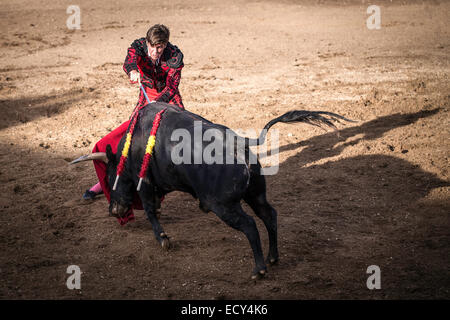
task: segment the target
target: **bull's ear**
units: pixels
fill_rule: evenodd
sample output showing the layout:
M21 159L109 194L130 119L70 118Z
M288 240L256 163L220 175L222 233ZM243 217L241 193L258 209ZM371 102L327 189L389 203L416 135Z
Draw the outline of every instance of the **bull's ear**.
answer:
M112 149L109 143L106 148L106 153L108 160L110 163L114 163L115 161L115 155L112 151Z

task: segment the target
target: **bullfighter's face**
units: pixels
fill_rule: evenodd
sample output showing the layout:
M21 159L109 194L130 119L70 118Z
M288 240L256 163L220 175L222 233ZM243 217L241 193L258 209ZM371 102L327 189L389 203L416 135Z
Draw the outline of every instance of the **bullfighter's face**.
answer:
M156 44L153 46L148 42L147 41L148 53L148 54L152 61L155 62L160 59L161 55L162 57L163 52L167 45L167 43L164 43Z
M107 151L108 162L107 167L107 173L109 185L111 189L110 192L110 196L109 215L118 218L124 218L132 205L133 195L133 189L134 185L132 180L127 176L126 172L123 172L116 186L116 190L112 190L116 179L117 166L119 162L116 157L116 156L112 151L110 146L108 144Z

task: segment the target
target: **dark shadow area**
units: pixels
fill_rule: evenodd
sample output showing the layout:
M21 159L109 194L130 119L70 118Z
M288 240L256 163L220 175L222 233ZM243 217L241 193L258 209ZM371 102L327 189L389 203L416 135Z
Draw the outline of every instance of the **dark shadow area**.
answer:
M94 99L98 97L98 93L96 93L94 88L81 88L79 89L72 89L60 94L44 95L36 97L0 100L0 130L9 127L22 123L26 123L43 117L50 117L63 112L69 108L74 104L83 100Z
M281 164L278 175L266 177L269 183L268 194L279 214L280 237L284 238L285 251L288 257L281 267L281 272L288 272L290 268L298 268L304 274L315 275L308 283L291 283L293 292L322 289L326 296L334 298L415 298L430 299L450 297L450 279L447 274L450 261L450 200L441 197L425 200L435 188L450 187L450 181L445 181L413 164L396 157L384 155L361 155L319 165L304 167L300 165L329 155L318 151L316 156L313 147L323 148L331 143L333 138L323 139L316 137L306 143L310 148L306 161L304 155L291 157ZM374 264L380 266L384 277L383 291L376 295L365 287L365 268ZM369 126L369 136L374 137L385 131L380 122L376 121ZM297 298L312 298L308 295L297 294ZM355 134L361 130L349 131L346 135ZM316 277L316 273L322 273L324 277Z

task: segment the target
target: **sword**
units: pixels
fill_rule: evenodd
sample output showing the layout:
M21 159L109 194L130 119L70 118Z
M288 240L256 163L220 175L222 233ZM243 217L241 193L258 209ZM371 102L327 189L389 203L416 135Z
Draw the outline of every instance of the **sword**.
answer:
M140 88L142 91L148 103L150 104L151 102L149 99L145 90L141 83L140 84Z

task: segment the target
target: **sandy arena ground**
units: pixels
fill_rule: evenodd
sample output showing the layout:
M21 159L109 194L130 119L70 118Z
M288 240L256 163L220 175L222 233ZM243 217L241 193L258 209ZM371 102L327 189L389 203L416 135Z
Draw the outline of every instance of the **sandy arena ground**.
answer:
M306 299L450 299L449 111L450 107L450 3L446 1L375 1L381 8L381 30L369 30L366 25L368 1L218 1L177 0L157 6L144 1L76 1L81 10L81 31L66 28L68 1L20 0L0 3L0 213L0 298L5 299ZM178 192L166 196L161 221L174 247L167 252L161 249L142 210L136 212L136 221L123 227L107 214L107 200L103 197L91 202L80 199L84 191L97 181L92 163L69 166L68 161L90 152L95 142L128 118L137 101L138 87L130 84L121 67L129 45L155 23L164 23L172 29L171 41L185 53L185 63L180 88L186 108L210 120L237 129L260 129L271 119L293 109L324 110L338 113L359 122L339 126L340 137L312 126L279 124L274 127L280 131L280 173L267 177L268 199L278 212L280 263L269 269L266 279L252 282L253 255L244 235L228 227L212 213L202 213L192 196ZM67 290L67 266L78 265L82 270L81 290ZM374 264L381 268L381 291L366 288L367 267ZM268 249L268 239L263 224L257 219L265 253Z

